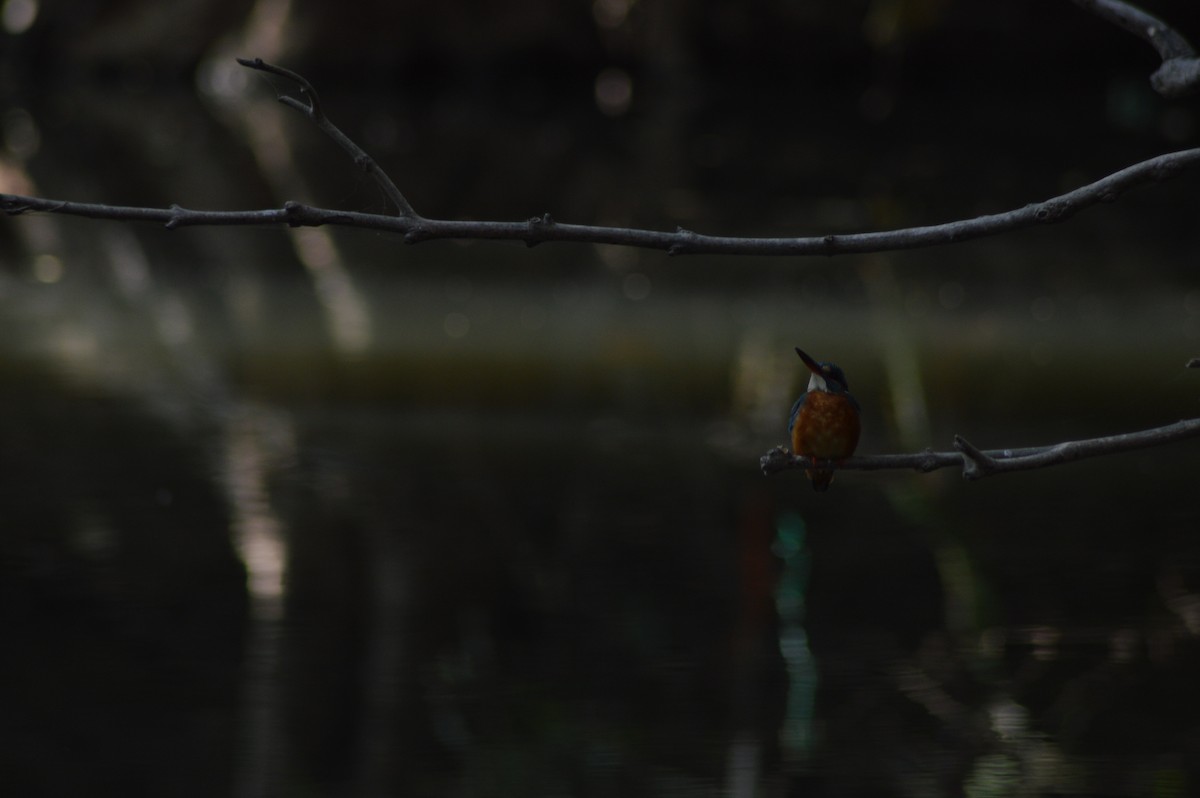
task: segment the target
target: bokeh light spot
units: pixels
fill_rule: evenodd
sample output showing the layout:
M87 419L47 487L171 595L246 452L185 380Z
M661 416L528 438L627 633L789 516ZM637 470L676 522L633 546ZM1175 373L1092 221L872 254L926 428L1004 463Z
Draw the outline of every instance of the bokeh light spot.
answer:
M609 116L621 116L629 110L632 100L633 89L631 76L622 69L611 67L601 71L595 81L595 102L601 112Z
M6 0L0 10L0 24L6 33L16 35L25 33L32 27L38 15L39 7L37 0Z
M22 161L27 160L35 154L40 146L40 133L38 127L31 114L26 110L19 108L14 108L6 112L0 124L5 148L17 158Z
M64 273L63 265L60 259L54 255L44 254L36 258L33 265L33 273L36 281L46 284L52 284L60 281Z

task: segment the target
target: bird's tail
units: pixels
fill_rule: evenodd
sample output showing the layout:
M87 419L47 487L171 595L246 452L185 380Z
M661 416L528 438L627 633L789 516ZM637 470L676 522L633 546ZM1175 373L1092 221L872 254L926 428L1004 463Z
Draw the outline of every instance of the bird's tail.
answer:
M827 490L834 477L834 471L831 469L808 469L805 473L811 481L815 491L822 492Z

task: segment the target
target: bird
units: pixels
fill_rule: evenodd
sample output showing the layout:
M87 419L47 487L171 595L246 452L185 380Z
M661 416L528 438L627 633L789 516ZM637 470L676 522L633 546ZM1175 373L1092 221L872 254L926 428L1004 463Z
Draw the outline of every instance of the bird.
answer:
M811 373L807 389L792 406L788 426L794 454L804 456L816 461L830 461L831 465L852 455L857 445L861 430L859 404L849 392L846 378L842 369L832 362L819 362L797 347L795 351ZM806 469L807 475L816 491L826 491L835 474L832 467Z

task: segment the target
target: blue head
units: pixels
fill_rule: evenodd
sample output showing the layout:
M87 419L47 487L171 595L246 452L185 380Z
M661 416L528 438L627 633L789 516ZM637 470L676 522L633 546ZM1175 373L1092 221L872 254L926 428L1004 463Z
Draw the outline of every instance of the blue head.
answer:
M838 366L830 362L817 362L798 347L794 349L801 359L812 373L809 382L807 390L812 391L816 390L836 394L848 394L848 385L843 370Z

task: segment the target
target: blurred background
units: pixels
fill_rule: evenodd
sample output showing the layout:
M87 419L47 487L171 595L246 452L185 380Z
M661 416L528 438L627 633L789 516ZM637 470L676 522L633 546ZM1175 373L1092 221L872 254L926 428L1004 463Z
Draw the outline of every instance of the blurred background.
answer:
M1196 505L1197 443L1181 444L966 484L958 473L845 472L821 495L796 471L763 478L758 456L786 440L786 411L807 380L792 347L841 364L863 408L863 454L949 448L956 432L984 448L1018 447L1137 430L1200 415L1200 311L1196 175L1183 174L1057 225L933 250L828 259L679 256L601 246L425 242L345 229L164 228L39 214L0 220L0 765L6 793L29 796L1188 795L1200 787L1200 509ZM233 210L278 207L288 200L366 212L393 212L378 187L303 117L274 101L292 85L236 66L234 56L260 57L300 71L318 88L330 117L378 160L423 215L511 221L549 212L562 221L749 235L845 233L948 221L1039 201L1156 154L1200 145L1196 98L1166 101L1149 88L1153 49L1069 2L933 0L581 0L501 3L421 2L3 0L0 4L0 191L112 204ZM1185 0L1145 5L1198 42L1200 7Z

